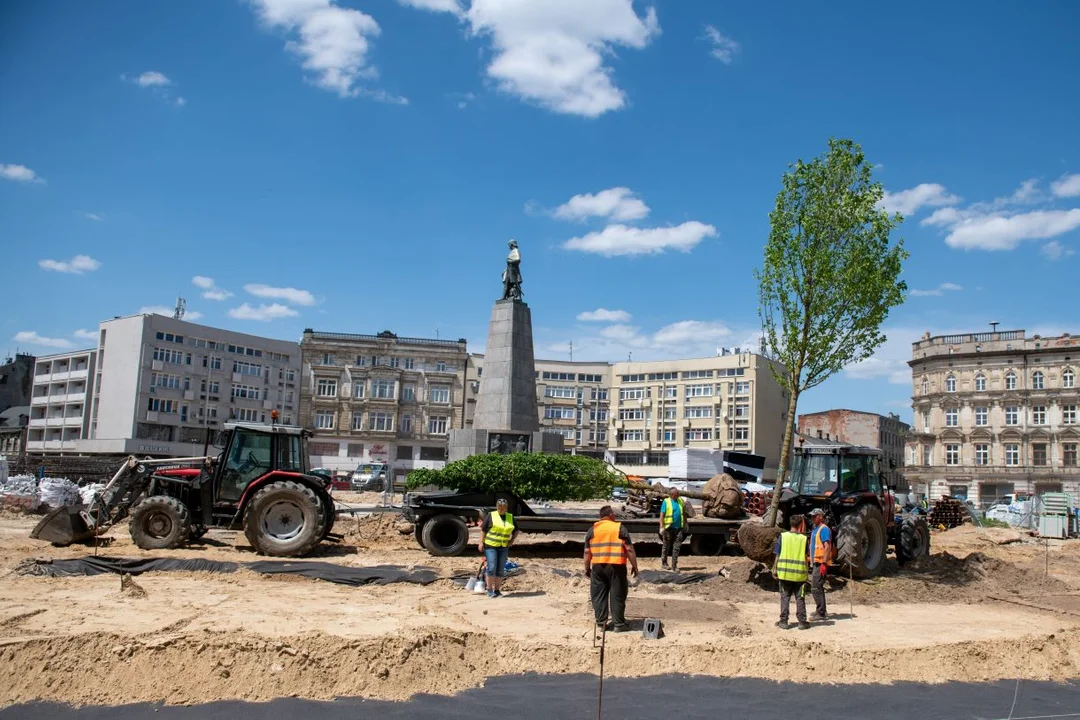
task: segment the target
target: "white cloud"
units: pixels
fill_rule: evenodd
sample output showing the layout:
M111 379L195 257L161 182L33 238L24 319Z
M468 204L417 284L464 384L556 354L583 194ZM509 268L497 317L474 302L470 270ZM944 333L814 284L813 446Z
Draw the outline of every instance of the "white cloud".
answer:
M74 337L85 340L98 340L99 335L97 330L92 330L78 329L73 334Z
M579 313L576 317L577 321L588 322L604 322L623 323L628 322L631 318L631 314L624 310L609 310L602 307L592 311L587 311Z
M306 306L314 305L316 301L313 295L309 291L290 287L275 287L264 284L246 284L243 289L250 294L262 298L283 300L292 304Z
M100 222L104 219L103 215L96 213L86 212L81 214L85 218L96 222Z
M616 324L604 328L600 330L599 334L602 338L615 341L633 347L641 347L646 345L648 341L647 338L639 334L639 327L623 324Z
M606 226L602 231L593 232L581 237L571 238L561 246L566 249L599 254L606 256L638 255L660 253L670 249L688 252L707 237L714 237L718 234L715 227L695 221L688 221L677 226L648 228L637 228L619 224Z
M1066 210L1041 210L1011 215L995 215L967 218L953 225L945 240L950 247L962 249L999 250L1012 250L1025 240L1048 239L1080 228L1080 209Z
M932 289L914 289L910 290L910 295L914 297L937 296L941 296L946 292L960 291L964 288L956 283L946 282Z
M162 305L150 305L148 306L143 306L138 310L138 314L152 314L161 315L169 317L173 316L176 308ZM194 321L202 318L203 314L201 312L190 310L185 310L184 320Z
M175 103L178 107L182 107L186 104L187 100L183 97L178 97L175 99Z
M76 255L69 261L60 261L49 259L41 259L38 264L42 269L64 273L79 274L96 270L102 266L100 262L87 255Z
M257 308L246 303L228 311L229 316L236 319L261 321L266 322L280 318L297 316L299 312L289 307L278 303L268 304L260 304Z
M541 336L558 338L572 338L573 357L600 360L621 360L630 357L637 361L712 356L719 352L718 347L732 345L756 351L760 337L760 330L747 327L735 328L719 320L690 320L671 322L654 331L624 322L619 322L583 333L581 325L572 330L542 331ZM562 356L570 351L570 342L538 343L539 352Z
M14 341L18 343L23 343L45 347L56 348L70 348L73 344L69 340L62 338L53 338L42 336L34 331L20 331L14 337Z
M582 220L592 217L602 217L621 222L642 219L649 214L650 208L627 187L616 187L600 191L595 194L579 194L574 196L567 202L557 208L554 213L555 218L566 220Z
M419 9L438 12L447 12L460 17L464 15L464 9L458 0L398 0L399 4Z
M465 93L457 93L451 94L451 97L458 98L457 103L458 109L464 109L477 98L474 92L467 92Z
M367 55L370 49L370 39L378 36L381 31L377 22L370 16L356 9L341 7L332 0L251 0L262 22L269 26L295 34L295 38L286 42L286 48L300 57L312 83L320 88L337 93L342 98L356 97L363 94L377 100L386 101L393 96L377 91L363 91L355 86L359 80L377 78L377 70L368 64Z
M740 44L732 39L723 35L718 29L711 25L707 25L705 29L707 37L712 46L710 53L713 57L725 64L730 65L734 61L734 56L740 52L741 48Z
M678 346L690 343L700 343L712 344L730 338L733 332L723 323L692 320L686 320L670 324L657 331L653 337L653 344L666 346L673 345Z
M1040 253L1049 260L1055 261L1067 256L1074 255L1076 251L1055 240L1044 244L1040 249Z
M161 87L171 85L172 81L168 77L161 73L156 71L146 71L135 78L134 82L141 87Z
M862 380L877 380L884 377L891 384L910 386L912 381L911 370L907 363L912 358L912 343L920 339L924 331L912 328L893 327L884 329L886 340L871 357L844 369L844 374L851 378Z
M17 164L4 164L0 163L0 177L17 182L45 184L45 180L39 176L31 169L23 165Z
M204 276L194 276L191 281L195 286L203 290L201 294L203 298L216 301L220 301L225 300L233 296L232 292L216 286L215 281L211 278Z
M1080 196L1080 173L1075 174L1067 174L1062 176L1059 180L1055 181L1051 184L1051 191L1057 197L1075 197Z
M923 207L939 207L953 205L961 201L961 198L948 192L944 186L934 183L922 183L913 188L893 193L886 191L880 203L881 207L891 213L898 212L905 216L913 214Z

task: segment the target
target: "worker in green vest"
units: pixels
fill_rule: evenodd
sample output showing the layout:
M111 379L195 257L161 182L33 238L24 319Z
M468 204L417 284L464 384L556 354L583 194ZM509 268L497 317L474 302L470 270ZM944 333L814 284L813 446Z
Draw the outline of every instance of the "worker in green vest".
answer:
M808 570L807 541L803 515L792 515L790 522L790 530L781 534L776 540L773 550L775 557L773 571L780 585L780 619L776 625L782 629L790 628L789 619L790 601L793 596L796 602L796 612L799 629L809 629L805 603L806 586L809 576Z
M502 597L501 587L505 576L505 567L508 560L508 550L517 535L513 516L508 511L507 499L499 498L494 512L485 514L481 527L481 538L478 549L485 555L486 563L485 575L487 594L489 598Z
M662 540L661 565L662 569L668 569L668 557L671 556L671 570L677 572L680 548L686 534L688 512L687 503L680 495L678 488L670 488L669 497L663 500L660 510L660 532Z

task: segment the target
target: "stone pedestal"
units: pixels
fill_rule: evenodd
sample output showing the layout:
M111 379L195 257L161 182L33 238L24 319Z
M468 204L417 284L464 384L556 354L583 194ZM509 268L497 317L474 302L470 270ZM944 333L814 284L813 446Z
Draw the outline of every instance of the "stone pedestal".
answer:
M525 303L515 300L499 300L494 305L490 320L483 369L473 420L473 427L520 433L539 432L538 408L536 398L536 380L530 309Z
M449 436L448 460L452 462L474 455L496 452L506 454L514 452L528 452L552 454L561 454L563 450L563 436L557 433L536 431L531 433L473 428L451 429Z

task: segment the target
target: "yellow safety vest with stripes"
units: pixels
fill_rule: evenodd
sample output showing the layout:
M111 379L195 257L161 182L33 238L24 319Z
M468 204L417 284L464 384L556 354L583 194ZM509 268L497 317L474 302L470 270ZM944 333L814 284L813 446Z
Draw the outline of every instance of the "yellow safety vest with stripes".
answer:
M663 519L663 525L665 529L671 527L674 522L674 502L679 503L681 527L686 527L686 521L685 500L681 497L674 501L670 498L665 498L662 503Z
M601 520L594 524L592 537L589 543L589 547L592 564L616 564L625 565L627 561L627 555L624 542L620 537L621 523L609 520Z
M803 534L788 531L781 534L781 549L776 564L776 575L779 580L793 582L804 582L808 579L807 550L807 537Z
M492 524L485 537L485 545L489 547L493 547L497 548L508 547L514 531L513 516L507 512L504 516L500 516L498 512L492 512L490 516Z

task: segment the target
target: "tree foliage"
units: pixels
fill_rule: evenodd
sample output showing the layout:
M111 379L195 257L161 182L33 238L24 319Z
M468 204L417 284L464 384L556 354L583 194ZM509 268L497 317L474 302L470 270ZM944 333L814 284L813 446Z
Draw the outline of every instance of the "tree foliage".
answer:
M507 455L497 454L475 455L449 464L441 470L419 469L409 473L406 484L410 490L430 486L460 491L511 492L522 498L558 501L581 501L609 497L614 487L625 483L624 478L606 463L590 457L569 455L555 455L532 453L515 453Z
M872 179L872 168L858 144L848 139L831 139L826 154L809 162L797 161L784 176L770 219L771 226L762 268L755 273L760 285L759 313L763 331L763 352L773 361L772 372L788 395L789 405L771 517L779 502L779 490L785 480L799 394L821 383L848 365L867 359L886 339L880 328L891 308L903 303L907 285L899 278L907 255L902 238L891 244L890 233L902 223L903 217L880 209L883 187Z

